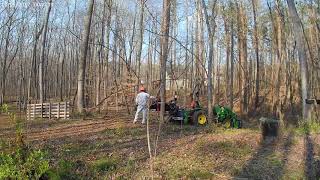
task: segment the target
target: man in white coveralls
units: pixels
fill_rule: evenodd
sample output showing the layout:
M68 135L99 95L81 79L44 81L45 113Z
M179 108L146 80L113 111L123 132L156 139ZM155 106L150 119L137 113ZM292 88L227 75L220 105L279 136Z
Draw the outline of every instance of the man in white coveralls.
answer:
M146 122L148 110L148 102L151 97L152 99L152 95L150 98L150 96L146 91L144 87L140 87L139 93L137 94L136 99L137 110L135 116L133 123L136 123L138 119L140 112L142 112L143 116L142 124L145 124Z

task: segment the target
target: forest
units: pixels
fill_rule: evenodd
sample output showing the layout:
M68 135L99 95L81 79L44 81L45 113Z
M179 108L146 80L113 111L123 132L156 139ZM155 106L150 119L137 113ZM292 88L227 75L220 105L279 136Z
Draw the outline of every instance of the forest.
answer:
M0 5L0 179L316 179L320 179L320 0L80 0L1 0Z

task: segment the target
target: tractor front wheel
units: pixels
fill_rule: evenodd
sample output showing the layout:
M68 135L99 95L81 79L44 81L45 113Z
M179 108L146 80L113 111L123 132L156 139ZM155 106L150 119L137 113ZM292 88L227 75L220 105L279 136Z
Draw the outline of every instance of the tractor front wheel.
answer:
M194 113L192 117L193 123L195 125L203 125L207 124L207 117L204 111L198 111L194 112Z
M224 123L224 127L227 129L228 129L232 127L232 123L231 119L226 119Z

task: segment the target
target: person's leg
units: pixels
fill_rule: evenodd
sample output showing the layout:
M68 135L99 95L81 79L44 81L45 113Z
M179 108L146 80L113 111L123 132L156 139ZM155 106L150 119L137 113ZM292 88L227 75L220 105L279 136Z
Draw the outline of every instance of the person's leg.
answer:
M142 109L142 107L140 106L138 106L137 109L133 123L136 123L139 117L139 114Z
M144 107L142 111L143 111L143 117L142 124L145 124L148 117L147 118L148 108L146 107Z

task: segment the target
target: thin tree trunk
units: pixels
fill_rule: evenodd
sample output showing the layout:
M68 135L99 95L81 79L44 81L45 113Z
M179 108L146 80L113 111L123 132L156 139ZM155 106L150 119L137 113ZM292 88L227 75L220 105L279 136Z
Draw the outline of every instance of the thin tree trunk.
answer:
M64 83L65 79L64 81L65 64L66 57L67 53L66 42L64 39L64 45L65 49L63 53L63 56L61 64L61 68L60 83L60 101L63 101L64 95L64 86L63 88ZM66 37L65 38L66 40Z
M166 92L166 64L168 56L168 48L169 32L170 26L169 28L170 22L170 7L171 5L170 0L164 0L163 3L163 16L161 26L161 36L162 34L161 41L161 51L160 55L161 55L160 59L161 67L161 71L160 93L161 99L160 122L164 122L165 105L166 97L165 98Z
M211 27L215 27L215 19L213 18L210 25L210 23L209 18L206 6L204 0L202 0L202 7L204 12L206 24L207 24L207 29L209 36L209 48L208 67L208 84L207 88L208 94L208 119L209 121L213 121L213 109L212 104L214 88L214 83L212 77L213 61L213 57L214 57L213 53L214 47L213 49L214 41L214 35L215 29L212 30ZM215 17L214 12L214 8L213 6L212 15L214 18ZM216 1L213 3L216 4Z
M234 83L234 43L235 45L234 40L234 27L233 29L234 23L233 25L234 21L232 19L231 22L231 28L230 26L231 32L230 31L231 35L231 50L230 54L231 52L230 59L231 57L230 64L231 62L230 69L230 83L229 87L230 91L229 98L230 96L229 100L230 108L233 109L233 105L234 95L233 91L234 87L233 85Z
M52 3L52 0L49 0L49 5L45 20L44 21L44 30L42 40L42 46L41 57L39 65L39 93L40 103L43 103L44 99L45 101L44 92L44 83L43 76L44 66L43 66L45 62L45 54L47 41L48 23L49 20Z
M4 101L6 90L6 80L7 76L6 73L8 66L7 68L7 64L9 53L9 47L10 37L12 22L12 17L10 17L9 22L9 26L8 24L6 39L5 44L4 61L5 62L1 63L2 67L1 87L0 104L1 106L4 102Z
M259 105L259 100L260 82L260 77L259 56L259 34L258 30L257 13L257 0L252 0L253 9L254 19L254 44L255 48L256 62L256 79L255 100L255 109L257 109Z
M188 74L189 70L188 67L189 63L188 48L187 50L189 43L189 0L186 0L186 7L185 5L186 15L186 46L187 48L185 50L185 69L186 73L185 71L184 84L184 105L186 108L187 104L187 99L188 83Z
M98 74L96 76L96 103L94 104L98 105L100 102L100 98L101 80L101 76L103 73L103 69L102 71L103 65L104 53L104 49L103 49L105 42L105 28L106 16L106 12L107 4L105 0L103 8L101 31L101 43L99 51L99 56L98 61L99 59L98 66ZM100 107L98 107L98 111L100 111Z
M104 85L104 97L106 98L108 93L107 88L109 85L109 60L110 38L111 25L112 9L112 0L109 0L108 3L108 13L107 24L106 41L106 52L105 59L106 63L105 68L105 73L104 80L105 78Z
M94 4L94 0L90 0L87 13L87 16L85 17L84 34L81 44L81 58L79 63L78 74L78 81L77 104L78 111L79 113L83 113L84 109L84 91L85 77L86 63L88 48L89 37L90 33L92 16L93 12Z
M140 27L139 36L139 42L137 56L138 67L138 71L137 74L138 72L137 85L137 93L138 91L140 83L141 85L140 78L141 74L140 70L141 72L141 57L142 51L143 37L144 27L143 23L144 19L144 6L145 0L140 0L141 5L140 14L140 20L139 29Z
M230 90L230 58L231 60L230 56L231 42L230 23L230 18L227 17L227 14L224 13L223 17L224 23L225 34L226 38L225 37L226 43L226 70L225 77L226 81L225 96L228 103L229 108L231 105L229 101L230 94L229 96Z
M297 48L299 56L299 61L301 81L301 87L302 107L302 116L304 120L309 120L310 118L310 108L308 104L306 104L306 100L308 97L308 86L307 81L308 83L307 68L307 58L305 50L305 46L303 34L303 30L301 25L301 21L297 12L297 10L295 6L294 0L287 0L287 2L289 9L289 16L291 20L292 24L293 31L296 43L297 43Z

